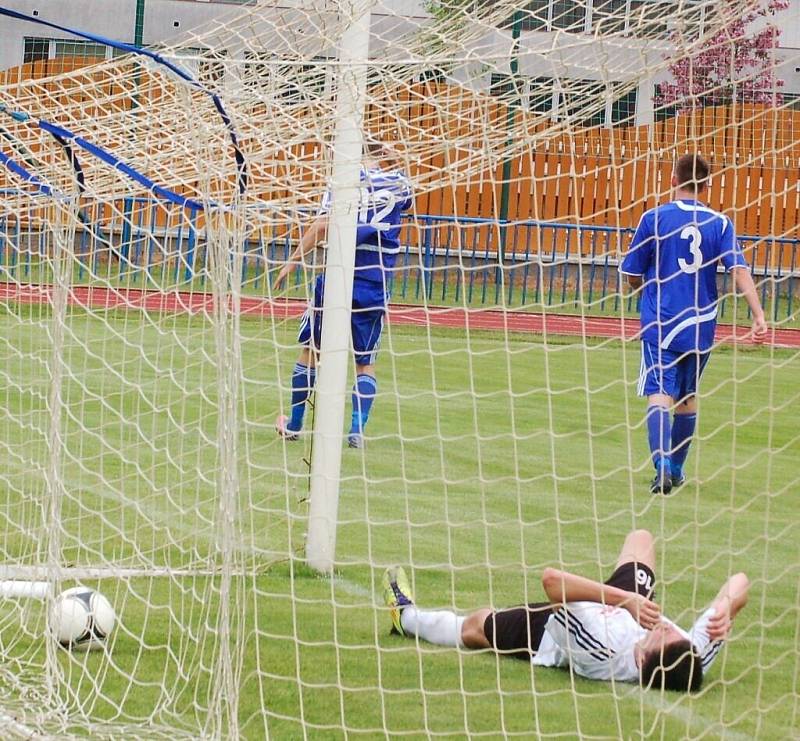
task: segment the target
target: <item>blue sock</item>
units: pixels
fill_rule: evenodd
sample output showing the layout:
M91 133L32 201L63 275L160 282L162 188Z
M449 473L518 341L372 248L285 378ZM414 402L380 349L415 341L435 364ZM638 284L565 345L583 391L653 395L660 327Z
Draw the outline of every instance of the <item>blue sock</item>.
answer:
M353 390L352 399L352 420L350 434L362 434L367 423L372 404L377 390L377 380L372 376L363 373L357 375Z
M670 458L669 454L671 442L671 430L669 410L661 406L649 406L646 417L648 433L648 439L654 465L657 470L665 466L669 466Z
M674 475L678 476L682 474L682 470L689 451L690 442L695 430L697 414L675 414L673 418L671 437L672 448L671 461L671 470Z
M287 426L288 429L294 432L298 432L302 429L306 403L310 393L314 386L316 378L316 368L309 367L299 362L295 365L291 381L292 390L291 401L292 408L290 420Z

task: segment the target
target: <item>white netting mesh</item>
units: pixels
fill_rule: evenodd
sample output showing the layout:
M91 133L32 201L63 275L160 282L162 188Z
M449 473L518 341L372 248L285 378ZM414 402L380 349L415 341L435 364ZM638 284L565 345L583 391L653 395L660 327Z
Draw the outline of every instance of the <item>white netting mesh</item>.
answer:
M365 5L340 2L257 3L239 8L148 58L126 54L88 65L77 56L5 71L0 88L0 291L2 554L5 579L48 582L52 594L79 581L104 592L120 621L104 653L67 653L45 639L47 601L5 600L0 618L2 727L16 735L349 737L358 735L681 736L786 737L796 729L798 582L797 521L796 335L798 115L774 78L798 57L791 49L762 48L758 67L736 63L740 36L775 20L754 2L442 2L407 13L400 3L373 4L363 132L390 141L416 193L392 280L394 301L378 367L379 391L364 450L347 451L342 470L336 576L322 580L303 565L311 444L275 438L274 415L287 406L297 326L320 254L274 293L269 272L284 261L313 216L331 177L338 95L353 73L339 62L341 36ZM550 562L599 578L613 562L619 540L631 526L648 527L658 536L664 610L683 623L707 603L729 571L748 567L755 588L737 640L716 667L706 693L695 699L585 682L569 675L389 638L378 586L385 565L410 565L420 603L462 610L541 599L538 572ZM710 158L714 173L708 202L734 218L778 334L769 348L721 347L704 381L700 430L690 458L691 481L676 499L662 502L645 493L648 464L642 411L633 396L639 360L633 344L635 306L620 290L615 266L642 212L667 195L674 154L697 150ZM711 49L732 72L668 98L671 68ZM725 283L722 321L745 331L745 308Z

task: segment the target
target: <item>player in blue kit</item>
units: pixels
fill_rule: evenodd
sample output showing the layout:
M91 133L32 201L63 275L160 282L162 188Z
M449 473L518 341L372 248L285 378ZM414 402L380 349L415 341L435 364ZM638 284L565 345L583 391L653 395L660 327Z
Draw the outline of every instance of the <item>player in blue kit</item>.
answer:
M730 219L698 201L706 188L710 168L700 155L685 155L678 159L671 181L675 199L646 212L642 217L620 268L633 288L643 287L641 299L641 323L642 355L638 394L648 398L647 419L648 438L656 473L650 487L652 493L667 494L685 481L683 469L696 423L696 391L714 342L717 311L717 268L720 263L732 274L735 287L744 297L751 311L753 335L758 339L766 335L767 325L747 263L742 254Z
M388 279L400 249L399 237L402 213L411 207L413 200L411 187L394 154L382 143L372 140L367 142L365 158L361 171L361 194L358 214L351 322L352 341L356 367L356 378L352 398L352 420L348 438L348 447L359 448L363 446L363 434L377 389L374 367L379 346L389 294ZM306 403L316 379L316 361L320 346L323 321L322 313L325 279L324 274L317 277L313 298L302 318L298 340L303 346L292 376L291 416L279 416L275 423L278 434L288 440L296 440L302 428ZM331 197L329 191L323 198L319 214L303 235L296 249L276 277L275 288L279 288L304 255L326 239Z

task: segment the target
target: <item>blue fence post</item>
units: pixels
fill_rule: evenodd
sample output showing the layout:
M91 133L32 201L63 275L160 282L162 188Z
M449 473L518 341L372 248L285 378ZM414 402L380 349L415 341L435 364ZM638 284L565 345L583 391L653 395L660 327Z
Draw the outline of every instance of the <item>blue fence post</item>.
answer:
M766 241L765 246L766 253L763 264L762 281L762 294L761 301L762 307L766 306L767 294L767 284L769 280L768 267L771 262L772 243ZM748 317L751 312L748 311ZM764 313L768 313L768 311Z
M797 263L796 259L797 255L797 244L796 242L791 245L790 273L787 279L787 316L791 316L795 285L795 271Z
M119 272L121 277L123 266L123 260L129 263L129 258L130 246L132 238L132 229L133 209L134 199L126 196L123 200L123 218L120 251Z
M783 276L782 269L784 257L784 244L780 242L777 246L778 251L777 268L777 274L773 276L773 283L775 287L774 294L774 299L773 320L777 322L780 302L780 291Z
M190 208L189 228L187 240L187 245L184 274L184 280L188 283L192 281L194 277L194 267L197 232L197 226L198 210L194 208Z
M423 267L422 282L425 299L428 300L431 298L432 288L432 268L433 264L432 243L432 224L428 224L423 239Z
M454 227L452 224L447 227L447 239L443 249L444 251L443 257L442 282L441 301L444 303L447 297L448 279L449 271L450 247L453 242L452 236Z
M527 224L525 226L525 245L524 262L521 292L521 305L523 306L527 303L528 281L531 261L530 257L531 237L532 230L531 225Z
M507 221L504 219L498 222L499 229L497 233L498 235L498 245L496 254L495 283L495 296L494 301L495 305L499 305L502 292L503 281L504 277L505 249L507 237Z
M153 262L155 239L153 235L157 227L158 214L157 207L157 201L151 203L149 219L150 224L145 253L146 258L145 271L145 280L144 282L145 288L150 280ZM166 243L169 229L169 209L165 208L166 215L165 218L165 225L163 241Z
M409 273L410 257L410 244L407 243L404 250L402 252L402 274L401 287L399 293L401 298L405 299L407 291Z
M14 242L15 248L10 251L10 270L12 277L16 278L16 268L19 258L21 227L19 218L16 217L14 231Z

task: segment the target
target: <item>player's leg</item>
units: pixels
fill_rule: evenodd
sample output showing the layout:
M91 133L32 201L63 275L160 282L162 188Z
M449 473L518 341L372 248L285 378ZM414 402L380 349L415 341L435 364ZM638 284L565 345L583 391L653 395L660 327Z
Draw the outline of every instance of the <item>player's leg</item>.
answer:
M392 632L407 636L415 636L432 644L451 647L466 646L462 641L462 629L467 619L449 610L422 610L417 607L414 601L409 581L402 567L393 567L386 570L383 577L383 585L384 601L390 609L392 621Z
M634 562L643 564L647 566L653 571L655 571L656 561L654 539L653 535L647 530L643 529L637 529L628 534L622 546L616 565L617 568L627 562Z
M656 561L654 539L650 532L643 529L631 531L627 536L619 553L614 573L605 583L625 590L641 594L649 599L653 599L655 588L655 573Z
M354 448L361 448L363 444L363 433L366 426L377 390L377 382L374 364L356 362L356 376L352 393L352 406L351 425L348 435L348 446ZM366 358L362 355L358 355L357 361Z
M380 345L384 321L386 297L383 286L364 281L354 282L353 307L351 318L352 339L356 365L356 376L353 389L351 426L348 435L348 445L353 448L360 448L363 444L363 435L377 391L377 381L374 367Z
M690 443L695 430L697 417L697 405L695 396L690 396L682 400L675 409L672 425L672 434L671 475L673 489L681 486L686 480L683 468L688 455Z
M474 649L484 649L493 648L500 653L528 661L538 649L544 634L545 625L552 611L549 603L540 603L499 611L488 608L481 608L464 617L449 610L422 610L414 602L406 574L402 568L394 567L386 570L383 579L384 599L391 612L393 626L392 632L407 636L414 636L436 645Z
M638 393L647 398L646 423L650 450L656 473L649 489L653 493L669 494L671 490L671 468L670 461L671 431L670 410L673 404L673 399L670 392L674 383L676 369L672 354L647 341L642 341L642 354Z
M671 469L672 487L678 487L685 482L684 466L689 450L691 440L695 430L697 418L697 408L696 393L700 378L708 361L710 353L690 353L681 362L679 385L679 401L674 413L671 436Z
M462 626L461 633L462 644L465 648L476 649L484 649L491 648L492 644L486 636L485 628L487 619L494 613L490 608L483 608L469 614L466 618Z
M314 296L301 320L298 341L302 346L291 377L291 409L290 416L280 415L276 421L276 431L287 440L296 440L303 426L306 404L316 382L316 359L321 337L321 316L324 287L323 276L318 276L315 286Z

